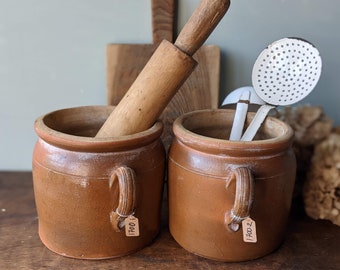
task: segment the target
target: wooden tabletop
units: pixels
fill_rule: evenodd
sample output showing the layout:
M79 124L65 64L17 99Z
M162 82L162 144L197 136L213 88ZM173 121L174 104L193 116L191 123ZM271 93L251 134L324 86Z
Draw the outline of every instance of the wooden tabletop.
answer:
M161 269L250 269L272 270L279 269L340 269L340 228L327 221L316 221L309 218L303 213L302 202L294 201L285 241L279 249L271 254L257 260L239 263L224 263L213 261L199 257L188 252L179 246L170 235L167 225L167 212L166 203L164 203L164 213L162 217L162 230L153 244L134 254L120 258L94 261L65 258L50 251L41 243L38 234L38 219L35 207L31 172L0 172L0 269L61 269L65 270L72 269Z

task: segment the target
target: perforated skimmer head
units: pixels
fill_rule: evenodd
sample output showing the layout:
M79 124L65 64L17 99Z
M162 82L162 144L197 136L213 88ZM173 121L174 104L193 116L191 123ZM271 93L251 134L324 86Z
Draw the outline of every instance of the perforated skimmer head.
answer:
M252 73L252 80L253 86L257 94L266 102L273 105L290 105L301 100L309 94L315 87L320 77L322 64L321 58L318 50L310 43L304 40L295 38L283 38L269 45L258 57L254 65Z

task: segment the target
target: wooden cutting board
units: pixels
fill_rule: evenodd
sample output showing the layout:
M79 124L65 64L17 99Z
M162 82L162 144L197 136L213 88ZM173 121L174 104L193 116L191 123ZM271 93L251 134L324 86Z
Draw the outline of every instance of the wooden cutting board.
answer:
M175 8L177 4L175 0L152 0L152 16L153 44L108 44L106 50L106 55L107 101L109 105L117 105L126 92L130 87L153 53L162 39L166 39L173 42L173 35L175 24ZM206 45L201 47L194 57L199 64L174 97L163 112L161 118L164 124L164 130L162 139L166 149L170 146L173 137L172 128L172 123L176 118L184 113L201 109L217 108L218 104L220 69L220 50L218 46L212 45Z

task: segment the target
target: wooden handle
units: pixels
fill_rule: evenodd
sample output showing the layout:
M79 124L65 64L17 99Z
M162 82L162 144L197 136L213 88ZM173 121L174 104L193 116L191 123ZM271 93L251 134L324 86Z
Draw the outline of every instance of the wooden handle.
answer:
M192 72L197 63L193 58L184 53L171 43L165 40L163 40L142 71L119 103L96 135L97 138L114 137L132 134L143 131L151 127L160 115L171 99L180 87Z
M164 39L169 40L167 41L173 42L174 38L175 24L175 16L176 2L178 1L172 0L152 0L151 4L152 12L152 20L153 42L154 44L158 44Z
M180 33L176 40L175 45L180 49L189 55L193 55L203 44L214 29L220 21L228 9L230 4L230 0L202 0Z

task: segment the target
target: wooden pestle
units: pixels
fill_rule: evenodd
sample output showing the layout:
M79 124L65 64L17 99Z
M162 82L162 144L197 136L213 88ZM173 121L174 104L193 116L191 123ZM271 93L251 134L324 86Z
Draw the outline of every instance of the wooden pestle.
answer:
M160 115L177 91L193 71L197 63L192 56L203 44L222 18L228 9L230 4L229 0L202 0L180 33L174 45L167 41L163 40L125 95L110 115L96 135L96 138L114 137L128 135L146 130L151 127Z

